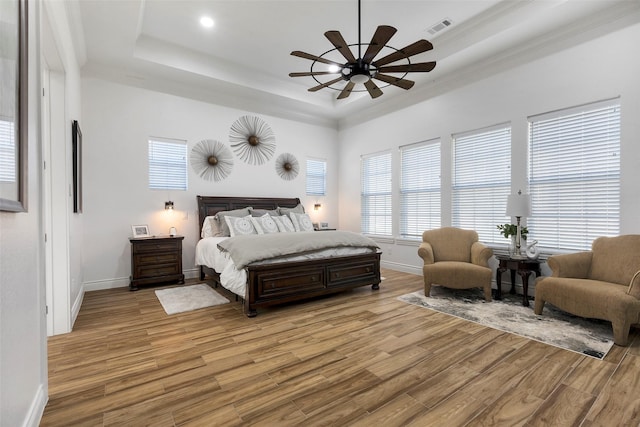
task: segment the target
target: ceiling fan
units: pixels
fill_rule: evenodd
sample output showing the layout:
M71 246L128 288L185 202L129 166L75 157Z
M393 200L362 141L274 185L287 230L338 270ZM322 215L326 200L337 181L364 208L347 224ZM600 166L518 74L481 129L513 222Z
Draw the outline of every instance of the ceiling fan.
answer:
M339 31L327 31L324 35L335 47L318 56L300 51L292 51L291 55L313 61L309 72L298 72L290 73L289 77L300 77L311 76L320 84L307 90L314 92L324 88L328 88L341 91L336 99L343 99L348 97L354 89L356 84L362 84L373 99L382 96L383 92L373 79L386 83L385 87L391 85L407 90L414 86L415 82L405 78L409 72L428 72L434 69L436 62L411 63L410 57L433 49L433 45L429 41L421 39L401 49L396 49L386 44L397 31L394 27L384 25L378 26L368 46L363 56L362 54L361 31L361 0L358 0L358 57L356 58L350 48L353 44L347 44ZM341 63L325 58L326 55L337 50L346 59L347 63ZM315 76L332 75L336 74L340 76L327 82L322 82ZM384 47L394 51L379 59L375 60L376 56ZM313 69L319 63L330 65L329 69L323 70ZM403 60L404 64L388 65ZM390 74L402 74L399 78ZM359 93L365 90L354 90ZM342 82L347 82L343 87Z

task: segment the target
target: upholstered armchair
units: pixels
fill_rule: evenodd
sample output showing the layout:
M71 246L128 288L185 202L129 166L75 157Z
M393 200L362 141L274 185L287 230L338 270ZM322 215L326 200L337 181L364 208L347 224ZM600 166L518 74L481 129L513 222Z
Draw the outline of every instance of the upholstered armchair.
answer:
M423 241L418 250L418 254L424 261L423 269L425 296L429 296L433 284L451 288L460 289L479 287L483 289L486 301L491 301L491 282L492 272L488 265L488 261L493 254L492 249L478 242L478 232L451 227L443 228L425 231L422 236Z
M534 312L541 315L546 301L560 309L581 317L611 321L615 344L623 346L627 345L629 331L631 325L640 323L640 235L624 235L616 237L600 237L593 241L591 251L552 256L546 261L552 272L552 276L539 278L536 282Z

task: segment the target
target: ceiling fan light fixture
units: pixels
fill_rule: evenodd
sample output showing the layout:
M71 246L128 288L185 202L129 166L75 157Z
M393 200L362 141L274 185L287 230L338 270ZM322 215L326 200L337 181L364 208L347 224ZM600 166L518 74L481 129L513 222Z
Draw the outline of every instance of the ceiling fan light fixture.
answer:
M420 63L412 63L410 57L432 50L434 46L427 40L421 39L401 49L397 49L387 44L397 30L393 27L386 25L378 26L369 43L361 43L361 0L358 0L358 44L347 44L339 31L333 30L325 32L325 37L333 44L334 49L329 50L319 56L300 51L292 51L291 55L313 61L308 72L300 72L290 73L289 77L301 77L310 76L319 84L307 90L313 92L326 88L341 91L336 99L346 99L353 91L360 92L367 91L373 100L384 94L374 80L386 83L385 87L391 85L407 90L414 86L415 82L404 78L410 72L430 72L435 66L436 62ZM338 51L348 62L341 64L325 57L328 53ZM313 68L318 63L330 65L329 71L318 71ZM317 77L331 74L340 74L337 78L326 81ZM392 52L376 60L378 54L386 48ZM364 84L364 90L354 90L355 84ZM395 77L384 73L402 73L402 77ZM350 46L357 46L357 57L356 57ZM405 64L390 65L402 60ZM363 46L366 46L366 51L362 54Z
M206 28L211 28L214 26L214 22L212 18L208 16L202 16L199 21L201 25L202 26Z
M357 84L363 84L370 80L370 75L363 72L364 73L356 73L352 74L349 78L349 82L350 81Z

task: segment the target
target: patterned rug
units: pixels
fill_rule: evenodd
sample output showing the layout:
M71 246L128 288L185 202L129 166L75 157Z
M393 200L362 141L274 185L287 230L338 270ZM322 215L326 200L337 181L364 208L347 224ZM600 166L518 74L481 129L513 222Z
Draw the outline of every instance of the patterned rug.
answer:
M577 317L558 309L547 303L541 316L537 316L533 311L533 301L530 307L522 307L522 297L503 292L503 300L497 300L487 303L480 288L461 290L450 289L439 286L432 286L431 297L427 298L422 290L400 296L399 300L454 316L493 328L600 359L604 357L613 345L613 336L610 322Z
M228 299L220 295L207 284L199 284L195 285L156 290L155 294L168 315L185 312L207 307L229 303Z

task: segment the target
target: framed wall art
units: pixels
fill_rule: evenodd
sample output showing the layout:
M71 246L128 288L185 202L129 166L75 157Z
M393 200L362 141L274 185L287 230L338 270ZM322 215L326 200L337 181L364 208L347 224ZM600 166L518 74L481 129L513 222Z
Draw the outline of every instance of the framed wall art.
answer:
M72 146L73 168L73 213L82 213L82 134L81 130L77 120L72 121Z
M0 46L0 205L0 211L23 212L27 211L27 192L28 184L27 180L28 112L28 77L27 0L2 0L0 4L0 31L2 35Z

